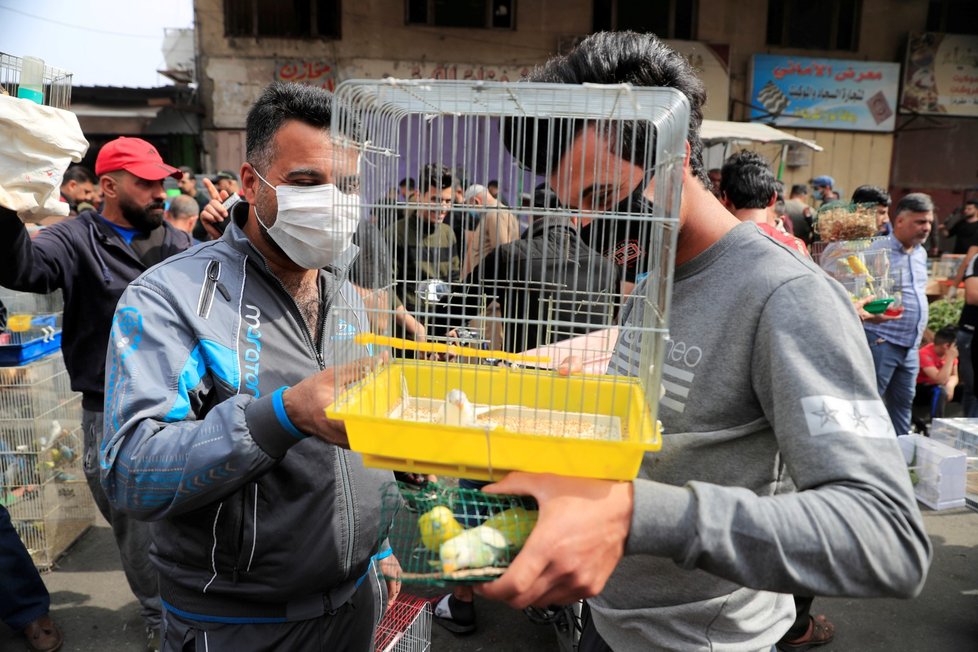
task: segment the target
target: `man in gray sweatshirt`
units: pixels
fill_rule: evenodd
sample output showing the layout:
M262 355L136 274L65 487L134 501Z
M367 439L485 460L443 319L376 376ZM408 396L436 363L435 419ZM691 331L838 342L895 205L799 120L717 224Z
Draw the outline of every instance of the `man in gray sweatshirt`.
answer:
M900 449L876 387L873 364L858 320L843 288L806 260L730 215L708 189L699 134L705 90L686 60L649 34L605 33L590 36L568 56L556 58L532 75L532 81L567 83L621 83L675 87L686 95L691 107L668 343L663 368L666 391L657 412L665 433L661 452L647 455L636 481L625 483L515 473L485 490L535 495L541 510L536 528L504 577L477 590L515 606L562 604L588 596L592 619L585 629L581 650L771 650L795 619L791 594L846 596L915 596L922 588L931 554ZM651 201L656 179L604 133L584 125L548 176L562 206L594 210L593 189L614 189L621 179L650 179L642 195ZM610 373L639 375L639 335L646 278L626 305ZM777 494L785 473L796 483L797 493ZM625 187L605 198L612 207L637 188ZM805 338L782 336L788 319ZM646 134L635 128L636 150Z

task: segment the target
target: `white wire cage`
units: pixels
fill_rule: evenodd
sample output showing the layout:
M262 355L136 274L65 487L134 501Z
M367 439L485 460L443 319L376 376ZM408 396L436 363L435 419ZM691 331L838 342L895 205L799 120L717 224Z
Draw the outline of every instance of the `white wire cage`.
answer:
M54 67L45 65L43 70L42 81L43 104L51 107L68 110L70 106L73 73ZM21 76L23 69L23 58L0 52L0 87L9 96L17 97L21 82Z
M427 652L431 647L431 635L432 611L430 603L425 599L407 594L401 593L392 605L388 608L375 633L375 649L379 652Z
M23 366L0 367L0 500L9 511L12 522L37 566L43 569L50 568L61 554L94 523L95 507L85 479L82 465L83 447L81 421L81 395L71 391L69 378L61 354L54 354Z
M372 286L365 294L371 333L357 338L375 351L389 346L393 361L335 402L329 413L346 421L352 445L378 466L490 479L507 470L531 470L597 477L633 477L644 451L659 446L655 417L672 282L689 106L684 96L673 89L590 85L389 80L345 81L334 94L333 137L357 163L363 218L376 226L376 243L360 243L385 254L370 258ZM640 354L637 378L604 375L618 333L615 326L626 299L640 303L641 321L626 335ZM554 370L574 357L590 375L558 375ZM630 462L625 467L605 459L627 449ZM579 443L587 439L596 447L588 453ZM491 199L490 181L499 187Z

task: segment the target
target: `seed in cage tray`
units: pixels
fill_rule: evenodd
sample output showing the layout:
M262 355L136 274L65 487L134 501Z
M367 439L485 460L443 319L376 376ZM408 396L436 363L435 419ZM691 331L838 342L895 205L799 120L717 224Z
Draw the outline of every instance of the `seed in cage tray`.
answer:
M443 573L452 573L458 570L468 568L479 568L491 566L502 559L507 549L507 542L505 538L499 531L484 525L467 530L447 541L440 546L439 555Z

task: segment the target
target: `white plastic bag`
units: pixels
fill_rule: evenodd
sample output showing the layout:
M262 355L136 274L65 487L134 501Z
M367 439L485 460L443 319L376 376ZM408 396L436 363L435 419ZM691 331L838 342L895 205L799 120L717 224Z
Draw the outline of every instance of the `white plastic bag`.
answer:
M0 95L0 205L15 211L26 221L36 221L49 216L68 216L68 204L60 201L60 189L63 173L71 162L80 162L89 145L83 134L75 114L67 111L37 104L28 100Z

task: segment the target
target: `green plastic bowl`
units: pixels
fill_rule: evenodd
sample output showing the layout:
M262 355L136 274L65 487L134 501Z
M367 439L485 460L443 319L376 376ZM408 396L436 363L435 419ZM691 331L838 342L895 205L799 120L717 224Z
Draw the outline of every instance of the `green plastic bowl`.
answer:
M879 299L875 299L872 301L867 303L863 308L865 311L871 314L880 314L884 312L890 304L894 303L894 298L883 298Z

